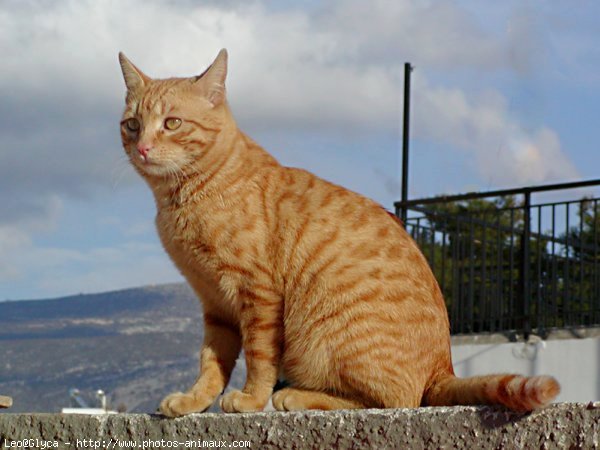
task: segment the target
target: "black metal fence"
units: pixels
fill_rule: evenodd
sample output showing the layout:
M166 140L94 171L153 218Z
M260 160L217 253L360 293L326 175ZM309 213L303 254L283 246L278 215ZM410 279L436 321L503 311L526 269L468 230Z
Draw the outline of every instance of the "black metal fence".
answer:
M396 215L407 214L406 227L426 256L444 293L448 309L452 334L465 334L498 332L528 336L532 332L544 336L552 329L600 325L600 198L581 198L574 200L532 203L532 196L547 191L576 194L575 189L600 185L600 179L590 181L414 200L396 203Z

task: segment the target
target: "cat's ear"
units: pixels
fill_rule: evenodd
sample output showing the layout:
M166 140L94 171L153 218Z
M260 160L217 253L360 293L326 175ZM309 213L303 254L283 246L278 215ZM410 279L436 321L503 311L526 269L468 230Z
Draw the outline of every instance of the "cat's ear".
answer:
M128 60L121 51L119 54L119 60L125 82L127 89L129 93L134 93L138 91L146 85L151 79L147 76L132 63Z
M197 77L197 79L202 79L206 90L206 96L213 106L217 106L224 102L225 98L225 81L227 74L227 65L228 55L226 49L221 49L216 58L209 68L204 73Z

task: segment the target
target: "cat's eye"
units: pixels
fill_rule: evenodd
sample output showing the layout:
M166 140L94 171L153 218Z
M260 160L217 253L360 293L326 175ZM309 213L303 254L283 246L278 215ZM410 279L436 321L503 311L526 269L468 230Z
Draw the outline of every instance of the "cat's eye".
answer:
M182 120L178 118L167 118L164 123L164 127L169 130L175 130L181 126L182 122Z
M128 130L133 132L137 132L139 130L140 126L140 124L138 120L134 118L131 118L125 121L125 125Z

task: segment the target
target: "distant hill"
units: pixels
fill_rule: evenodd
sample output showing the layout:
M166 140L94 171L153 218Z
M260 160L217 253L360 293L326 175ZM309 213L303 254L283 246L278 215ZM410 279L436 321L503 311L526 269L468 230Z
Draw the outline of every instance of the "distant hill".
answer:
M182 283L123 290L98 294L82 295L46 300L0 302L0 394L13 397L14 406L4 412L56 412L70 404L68 394L69 388L76 388L89 397L98 389L106 391L111 408L125 407L128 412L154 412L159 402L167 393L188 388L198 375L198 355L203 335L202 316L199 301L187 285ZM233 373L232 384L237 387L242 386L245 376L243 364Z

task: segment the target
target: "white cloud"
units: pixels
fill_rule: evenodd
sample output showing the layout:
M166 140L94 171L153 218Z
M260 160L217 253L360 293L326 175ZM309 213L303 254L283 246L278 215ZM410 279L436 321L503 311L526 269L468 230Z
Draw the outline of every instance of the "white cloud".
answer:
M65 202L83 198L93 202L96 191L135 179L132 170L124 170L117 127L125 92L116 56L121 49L150 76L191 75L203 71L222 46L230 50L229 96L236 115L249 130L260 130L333 130L349 141L358 133L396 133L400 121L401 64L408 59L416 65L414 100L415 136L468 153L474 171L487 185L535 183L575 178L579 174L562 149L556 131L543 124L526 128L519 123L505 96L500 91L475 92L465 85L442 86L435 82L451 72L458 81L462 71L475 71L483 76L500 72L521 74L533 68L543 45L530 30L534 15L515 15L506 30L491 32L456 2L332 0L307 12L294 5L287 9L270 10L264 2L201 2L68 0L56 1L0 2L0 191L0 204L8 206L0 221L0 262L6 254L17 256L0 266L0 278L7 280L34 273L40 285L59 290L68 283L73 289L105 288L119 283L148 282L145 271L160 279L171 267L163 255L139 248L126 252L123 242L108 251L86 251L39 247L32 239L33 233L50 229ZM52 275L74 263L87 269L73 279ZM146 231L137 226L124 224L122 229L129 229L128 241ZM127 271L136 259L143 270ZM26 234L13 234L26 223ZM10 234L19 237L7 247Z
M415 134L420 137L446 143L468 153L473 166L487 184L509 186L549 182L570 181L579 178L578 171L561 149L559 138L555 131L545 126L540 126L532 130L524 128L512 115L505 98L498 91L489 91L477 96L469 96L463 90L440 87L433 87L424 78L415 78Z
M81 292L85 293L138 286L142 285L163 283L181 279L180 275L159 246L133 241L122 243L113 247L97 247L88 249L64 248L36 245L27 233L13 227L0 227L0 286L9 283L19 285L25 282L24 292L34 293L21 296L58 296Z
M19 279L23 277L22 269L17 266L14 262L14 258L18 253L25 248L31 247L31 238L24 232L14 227L0 226L0 283L10 282Z
M466 66L484 70L492 70L509 66L508 51L512 44L508 39L500 39L483 30L468 12L453 2L421 1L397 1L375 0L367 2L356 0L343 1L339 0L332 3L326 11L317 17L319 26L331 30L338 44L337 51L337 58L351 58L369 64L378 64L390 66L409 59L418 66L423 66L453 69Z
M434 70L524 70L541 45L527 31L531 15L515 16L504 34L486 32L468 12L454 3L426 1L332 1L310 13L296 9L272 11L259 2L207 4L130 1L119 3L71 0L62 2L33 2L0 9L0 42L9 43L0 47L4 67L0 77L0 91L10 99L11 111L0 111L11 123L2 130L2 148L19 149L18 159L11 151L0 154L0 180L16 172L24 175L23 185L31 186L26 169L38 184L45 179L49 189L64 195L80 194L110 183L110 165L121 152L116 128L124 92L116 57L117 50L124 50L136 64L153 76L187 75L202 71L222 46L228 47L231 55L229 85L231 101L239 120L251 128L289 128L354 130L397 130L399 119L401 63L408 58L423 69L418 76ZM469 146L479 159L510 141L516 146L522 141L525 149L509 149L518 155L539 138L519 128L501 93L492 101L471 103L464 88L444 89L426 81L420 87L427 90L415 106L432 120L421 120L421 130L438 141ZM567 161L558 147L551 153ZM484 164L478 164L484 177L488 177ZM481 134L493 132L488 139Z
M391 129L397 128L401 63L407 58L427 68L495 70L524 66L538 45L527 46L527 20L516 20L503 37L486 33L468 13L453 3L375 0L367 3L358 0L334 1L312 14L298 10L270 11L260 3L194 6L190 3L177 4L157 1L120 3L118 9L110 2L72 1L5 7L0 16L0 41L13 43L2 47L3 69L0 79L0 90L35 95L38 109L47 97L53 103L41 108L46 116L57 116L63 122L53 123L53 129L79 137L67 145L71 159L84 169L89 162L98 163L107 145L118 146L117 128L107 128L108 124L116 124L124 90L116 60L117 50L123 50L143 69L155 77L198 73L209 63L221 46L229 47L231 56L229 87L236 112L244 122L256 127L329 127ZM26 143L33 155L44 156L42 144ZM113 132L114 139L97 142L108 135L87 132L98 128ZM442 117L452 123L455 110L447 107ZM66 156L62 159L72 173L77 172ZM19 115L29 125L27 111Z
M43 274L39 279L39 286L42 291L67 294L74 292L81 292L86 293L140 286L150 284L158 284L176 281L183 279L159 246L134 242L128 242L117 246L109 248L94 248L87 251L79 251L68 257L63 266L57 269L65 271L65 276L56 276L56 269ZM79 265L79 269L74 271L67 263L73 261ZM47 260L56 261L51 256Z

